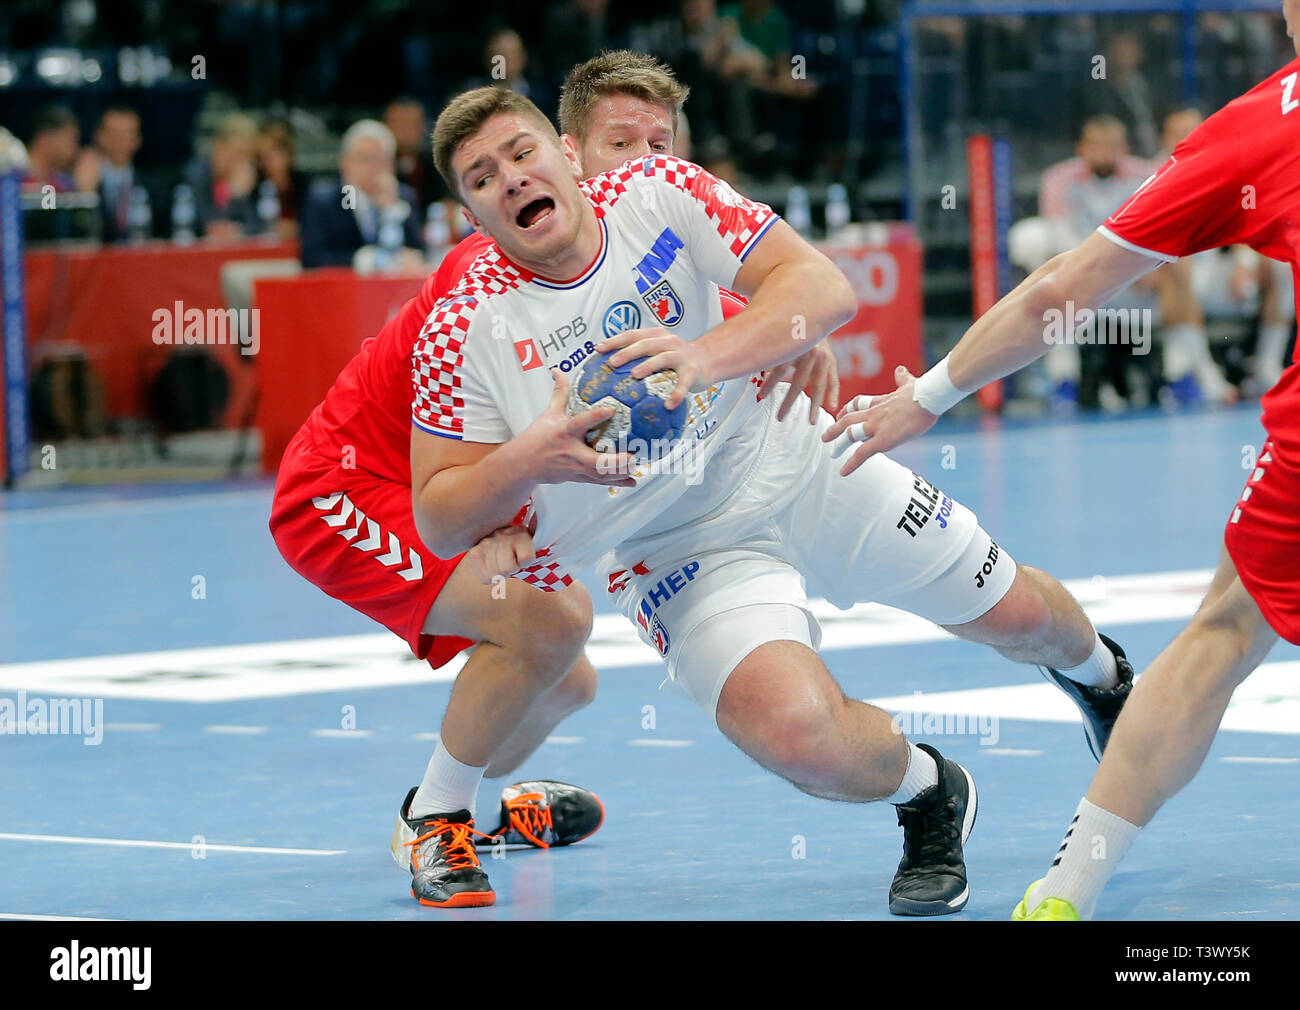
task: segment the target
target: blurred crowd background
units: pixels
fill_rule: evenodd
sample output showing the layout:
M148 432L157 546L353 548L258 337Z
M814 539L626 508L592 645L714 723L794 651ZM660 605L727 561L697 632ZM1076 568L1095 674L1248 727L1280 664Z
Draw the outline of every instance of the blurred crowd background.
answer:
M466 229L431 165L427 132L446 98L468 87L493 83L525 93L554 116L560 82L570 67L606 48L633 48L662 57L691 89L681 153L775 207L804 232L821 239L837 223L912 220L923 243L926 352L938 357L971 321L965 137L984 131L1011 141L1013 220L1009 251L1018 276L1086 235L1128 196L1199 119L1292 58L1276 3L1225 3L1223 11L1118 14L1063 3L1061 14L963 17L921 1L905 11L900 0L691 0L500 2L473 8L458 3L343 0L5 0L0 18L0 164L22 166L26 206L25 229L27 242L298 241L301 267L428 268ZM1126 352L1085 354L1063 347L1014 396L1063 409L1119 409L1153 403L1224 401L1257 394L1279 371L1296 327L1289 273L1243 249L1207 254L1120 300L1152 312L1160 332L1159 351L1142 360ZM339 207L340 183L363 194L361 209ZM955 206L940 199L947 186L957 193Z

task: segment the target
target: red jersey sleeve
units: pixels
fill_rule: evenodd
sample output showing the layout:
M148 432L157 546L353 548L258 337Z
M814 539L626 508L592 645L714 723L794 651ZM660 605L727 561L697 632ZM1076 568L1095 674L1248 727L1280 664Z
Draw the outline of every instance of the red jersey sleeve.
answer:
M1168 261L1197 252L1242 241L1242 232L1246 225L1242 215L1242 162L1238 144L1231 140L1217 141L1213 135L1197 137L1206 124L1202 124L1142 186L1098 230L1121 246Z
M1300 95L1300 59L1293 61L1206 120L1176 148L1167 162L1099 229L1118 244L1167 260L1217 247L1245 243L1272 257L1295 261L1294 220L1300 204L1300 187L1296 171L1300 134Z
M747 299L740 295L725 288L719 287L719 294L722 314L724 319L729 319L738 314L748 305Z

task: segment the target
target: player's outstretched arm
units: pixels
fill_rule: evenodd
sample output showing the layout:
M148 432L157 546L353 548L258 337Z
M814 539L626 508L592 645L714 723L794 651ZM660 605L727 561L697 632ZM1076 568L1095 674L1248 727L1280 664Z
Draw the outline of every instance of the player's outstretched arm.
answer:
M971 326L948 356L918 379L901 367L895 371L898 390L881 396L856 399L842 409L835 424L824 433L824 441L836 440L837 456L854 443L859 443L840 472L846 476L877 452L886 452L931 428L937 417L975 389L1010 374L1043 356L1051 345L1047 339L1052 312L1065 313L1067 300L1072 301L1076 310L1099 307L1127 285L1160 264L1161 260L1122 247L1096 232L1077 247L1054 258L1032 273Z
M527 429L503 444L468 442L436 435L413 425L411 443L413 512L417 530L429 550L441 558L454 557L512 521L538 484L574 481L615 486L635 486L635 481L626 475L632 454L598 454L582 440L587 430L611 417L612 407L595 408L568 418L565 406L569 379L556 369L553 373L557 385L550 405Z

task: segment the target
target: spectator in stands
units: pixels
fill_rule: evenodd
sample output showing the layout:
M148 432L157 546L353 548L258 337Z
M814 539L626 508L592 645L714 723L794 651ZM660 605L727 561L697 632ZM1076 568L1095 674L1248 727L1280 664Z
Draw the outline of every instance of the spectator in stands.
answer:
M139 114L129 106L114 105L104 109L95 132L93 146L83 150L74 173L79 191L98 193L100 200L101 238L106 244L124 241L130 237L130 210L133 192L136 186L146 186L137 174L133 161L142 141ZM154 193L149 193L151 207L156 205Z
M1220 402L1233 402L1237 396L1211 355L1205 324L1206 296L1217 315L1254 315L1258 301L1258 254L1244 245L1236 263L1228 250L1214 250L1181 259L1150 275L1159 297L1164 375L1174 399L1183 402L1199 402L1207 397ZM1155 164L1162 164L1182 140L1204 121L1200 110L1186 106L1167 112L1162 124L1160 148ZM1250 305L1241 304L1243 295L1251 301ZM1245 275L1255 273L1254 280Z
M389 243L395 250L395 266L413 271L424 266L421 223L414 211L416 193L399 183L395 174L396 141L387 127L375 120L362 120L352 125L343 135L339 177L314 184L303 207L300 222L303 267L344 266L374 258L374 248ZM394 228L401 229L398 234L386 234ZM358 261L358 252L367 251Z
M560 80L575 65L589 59L603 50L620 48L609 30L607 15L608 0L568 0L568 2L551 6L545 17L543 33L543 51L547 57L546 74L549 79ZM544 104L533 98L534 102L547 112L556 107L554 103Z
M279 215L274 227L280 237L291 238L297 237L299 212L309 184L307 174L293 168L296 149L295 135L291 123L283 117L273 117L262 123L258 131L257 150L258 188L267 181L274 185L278 201Z
M1075 156L1048 168L1040 179L1039 210L1042 217L1063 222L1070 229L1066 240L1073 244L1080 242L1128 198L1153 169L1152 163L1129 154L1126 126L1114 116L1101 115L1089 118L1083 125Z
M1076 149L1076 156L1048 168L1040 179L1039 212L1052 231L1050 255L1078 245L1134 192L1153 170L1152 164L1129 153L1125 124L1113 116L1099 115L1085 121ZM1127 367L1131 359L1129 348L1112 344L1081 357L1076 345L1062 343L1053 347L1044 360L1058 407L1076 402L1088 409L1100 404L1102 378L1107 379L1121 398L1129 395ZM1117 296L1129 305L1133 299L1126 293ZM1152 296L1136 296L1139 304Z
M732 144L735 149L749 151L752 167L770 164L772 155L793 158L792 148L800 148L804 113L798 104L816 93L816 87L807 77L806 62L799 74L794 73L790 25L785 15L772 0L742 0L720 9L725 49L722 70L723 78L742 83L748 87L732 89ZM793 142L778 153L778 137Z
M430 130L423 103L413 96L401 96L392 100L384 110L383 121L395 138L395 173L398 181L413 191L417 197L414 210L420 221L424 220L428 206L435 201L446 199L447 194L433 163Z
M1132 148L1140 157L1149 158L1155 156L1159 138L1159 128L1154 108L1151 89L1139 69L1143 59L1142 45L1134 35L1122 33L1113 37L1106 54L1105 79L1089 80L1084 95L1084 111L1090 118L1108 114L1121 121L1126 127Z
M731 46L736 30L735 22L723 22L717 13L716 0L681 0L679 12L633 28L630 45L634 51L652 53L673 67L677 78L690 88L692 126L695 132L694 144L701 153L720 154L727 149L726 128L729 124L730 108L738 102L729 95L732 87L747 88L743 80L734 81L738 68L731 63Z
M557 107L557 95L544 75L528 71L530 60L521 36L511 28L503 27L495 30L488 36L483 49L485 76L472 78L463 85L461 91L482 86L503 87L528 97L541 109L549 113ZM594 50L572 62L580 63L594 55Z
M39 191L45 186L52 186L55 193L75 191L76 187L72 173L78 154L80 132L78 121L71 111L61 106L49 106L37 114L27 146L28 166L22 181L22 189L30 191Z
M185 170L185 181L192 189L195 202L198 230L209 238L232 239L257 233L263 228L256 209L255 191L257 176L255 161L257 126L251 118L241 113L230 113L221 120L207 159L196 157Z

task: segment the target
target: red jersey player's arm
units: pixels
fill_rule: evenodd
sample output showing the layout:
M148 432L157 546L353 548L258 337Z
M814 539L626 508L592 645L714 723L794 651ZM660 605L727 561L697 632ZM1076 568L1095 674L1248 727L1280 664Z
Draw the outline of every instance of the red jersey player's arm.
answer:
M1125 248L1095 231L1081 245L1048 261L976 321L949 355L949 378L959 390L970 391L1016 371L1043 356L1052 345L1045 336L1053 312L1065 314L1067 299L1078 309L1099 307L1130 283L1165 262L1146 253Z
M1038 269L967 331L947 359L948 377L957 390L970 391L1021 368L1047 352L1049 321L1063 319L1071 301L1075 309L1096 309L1124 287L1160 265L1186 255L1239 241L1250 226L1250 214L1243 214L1240 183L1250 170L1250 160L1241 155L1237 137L1223 128L1225 110L1192 133L1173 154L1099 230L1074 249L1056 257Z

